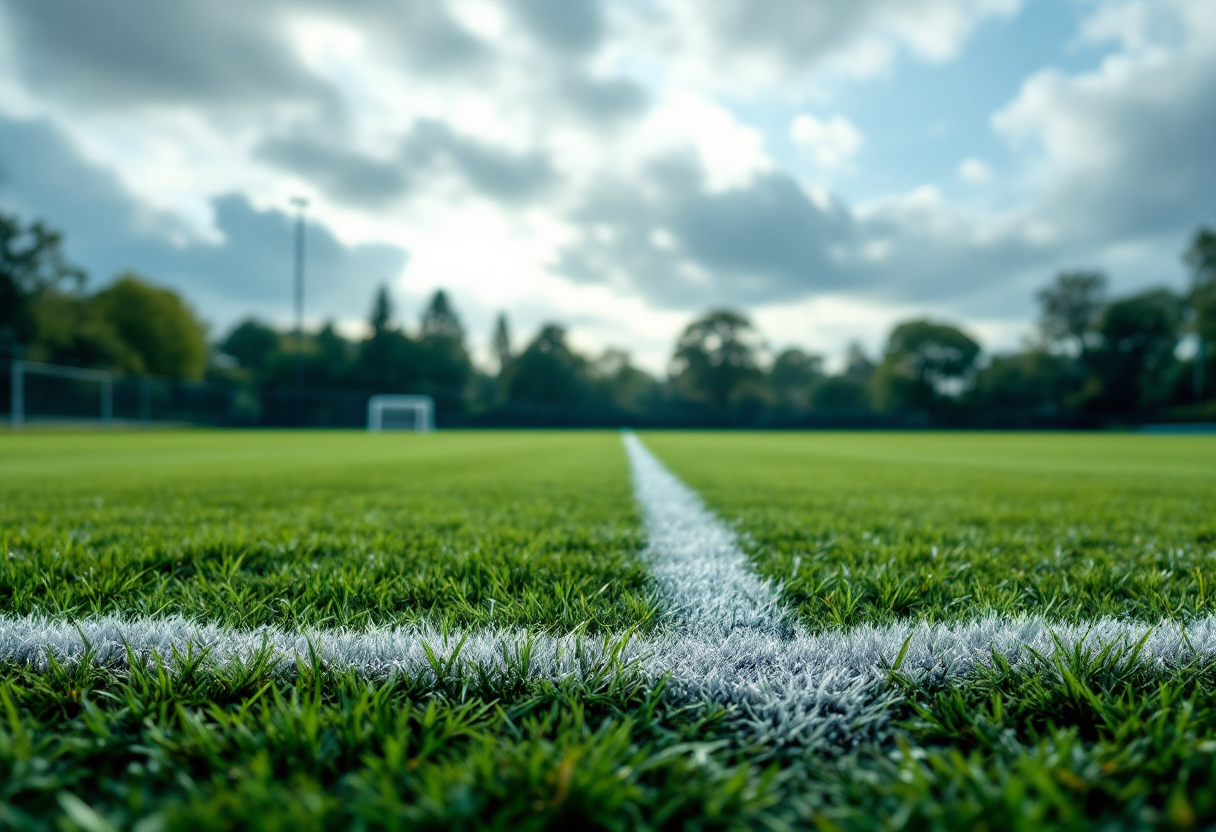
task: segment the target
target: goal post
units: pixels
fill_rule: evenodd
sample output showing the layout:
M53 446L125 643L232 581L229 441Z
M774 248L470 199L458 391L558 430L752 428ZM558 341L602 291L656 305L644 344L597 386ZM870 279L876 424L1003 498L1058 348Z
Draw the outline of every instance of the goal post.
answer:
M9 386L9 419L12 429L19 429L31 421L91 422L96 421L107 426L114 422L114 391L116 374L106 371L55 365L15 358L10 361ZM37 391L30 391L31 379L44 382ZM58 385L49 388L45 384L49 381Z
M368 404L368 431L379 432L387 430L411 430L419 432L429 432L435 430L434 411L434 401L432 397L421 395L377 395L370 398Z

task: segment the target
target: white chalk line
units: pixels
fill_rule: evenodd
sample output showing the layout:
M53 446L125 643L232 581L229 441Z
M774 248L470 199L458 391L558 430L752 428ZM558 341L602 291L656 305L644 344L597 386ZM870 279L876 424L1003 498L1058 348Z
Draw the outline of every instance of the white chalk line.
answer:
M960 682L999 655L1014 668L1038 667L1039 656L1074 650L1094 651L1109 647L1166 671L1200 661L1216 661L1216 617L1153 625L1108 617L1082 624L1057 624L1039 617L1001 618L995 616L951 624L915 622L861 626L845 631L808 634L782 605L774 587L754 574L733 533L630 434L624 438L649 539L646 553L666 602L672 633L649 637L556 636L489 627L445 634L426 625L366 630L320 629L291 632L273 627L238 629L181 618L101 616L72 621L41 616L0 616L0 660L46 669L49 655L66 664L88 657L97 664L122 668L132 653L141 663L206 649L208 662L221 666L260 658L282 668L318 660L326 667L380 678L399 673L435 682L438 673L455 680L521 678L593 682L608 673L637 673L645 684L665 683L666 694L685 701L713 701L735 707L741 727L757 740L815 748L847 746L880 735L897 692L891 681L891 665L902 652L899 675L919 686Z

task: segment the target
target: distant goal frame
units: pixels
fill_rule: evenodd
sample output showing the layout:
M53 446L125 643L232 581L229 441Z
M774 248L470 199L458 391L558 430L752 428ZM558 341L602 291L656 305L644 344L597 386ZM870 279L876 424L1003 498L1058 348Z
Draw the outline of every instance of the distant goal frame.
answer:
M434 400L431 396L421 395L376 395L369 398L367 414L367 431L372 432L385 432L384 413L386 409L393 408L407 409L414 411L414 423L413 432L427 433L435 430L435 411Z

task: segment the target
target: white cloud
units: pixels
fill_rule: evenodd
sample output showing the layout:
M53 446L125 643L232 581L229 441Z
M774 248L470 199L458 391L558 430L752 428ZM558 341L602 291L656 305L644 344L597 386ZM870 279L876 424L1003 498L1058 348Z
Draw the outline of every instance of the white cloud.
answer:
M987 183L991 180L992 174L990 168L982 161L972 157L964 160L960 164L958 170L958 175L965 181L969 183L978 185Z
M836 168L852 159L864 144L863 133L845 117L838 115L822 120L808 114L799 114L790 124L789 133L792 140L798 145L811 151L818 165L826 169Z

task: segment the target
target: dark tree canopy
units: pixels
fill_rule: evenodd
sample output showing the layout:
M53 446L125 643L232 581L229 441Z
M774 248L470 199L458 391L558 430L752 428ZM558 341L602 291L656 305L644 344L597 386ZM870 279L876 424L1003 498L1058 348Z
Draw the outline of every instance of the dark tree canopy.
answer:
M678 340L671 367L671 376L692 398L712 404L720 408L726 406L745 384L759 376L758 355L762 347L758 334L746 316L727 310L717 310L695 321L686 328Z
M270 359L280 348L280 335L272 327L256 319L251 318L243 321L235 327L231 331L218 345L222 352L234 358L241 366L255 370L262 370L266 368Z
M169 289L152 285L137 275L126 273L98 293L93 300L104 318L109 321L118 336L138 358L137 366L123 368L133 372L201 379L208 362L209 349L206 339L206 327L178 294Z
M1158 391L1165 371L1173 359L1180 333L1182 302L1176 294L1166 289L1154 289L1110 304L1103 313L1096 327L1100 342L1093 355L1094 374L1091 403L1117 411L1126 411L1147 403L1152 394Z
M501 379L513 360L511 340L508 321L505 313L499 313L496 320L491 344L498 374Z
M510 367L507 386L507 399L511 404L546 407L575 406L584 402L586 389L586 362L568 347L564 327L547 323Z
M1046 342L1052 345L1062 345L1081 353L1087 348L1091 331L1104 306L1107 281L1102 273L1090 271L1074 271L1059 274L1052 285L1040 291L1038 295L1040 306L1040 329Z
M68 263L62 249L62 235L38 221L25 225L15 216L0 213L0 348L11 348L16 344L26 344L37 337L37 322L32 306L40 298L50 293L64 291L79 291L83 286L86 277L82 270Z
M421 334L424 339L429 337L447 339L452 341L463 342L465 333L458 316L451 304L446 292L441 289L435 292L422 316L421 327Z
M958 327L927 320L915 320L898 325L891 333L883 360L875 375L875 393L879 406L889 410L912 409L933 409L943 397L959 393L973 371L980 352L980 345Z

